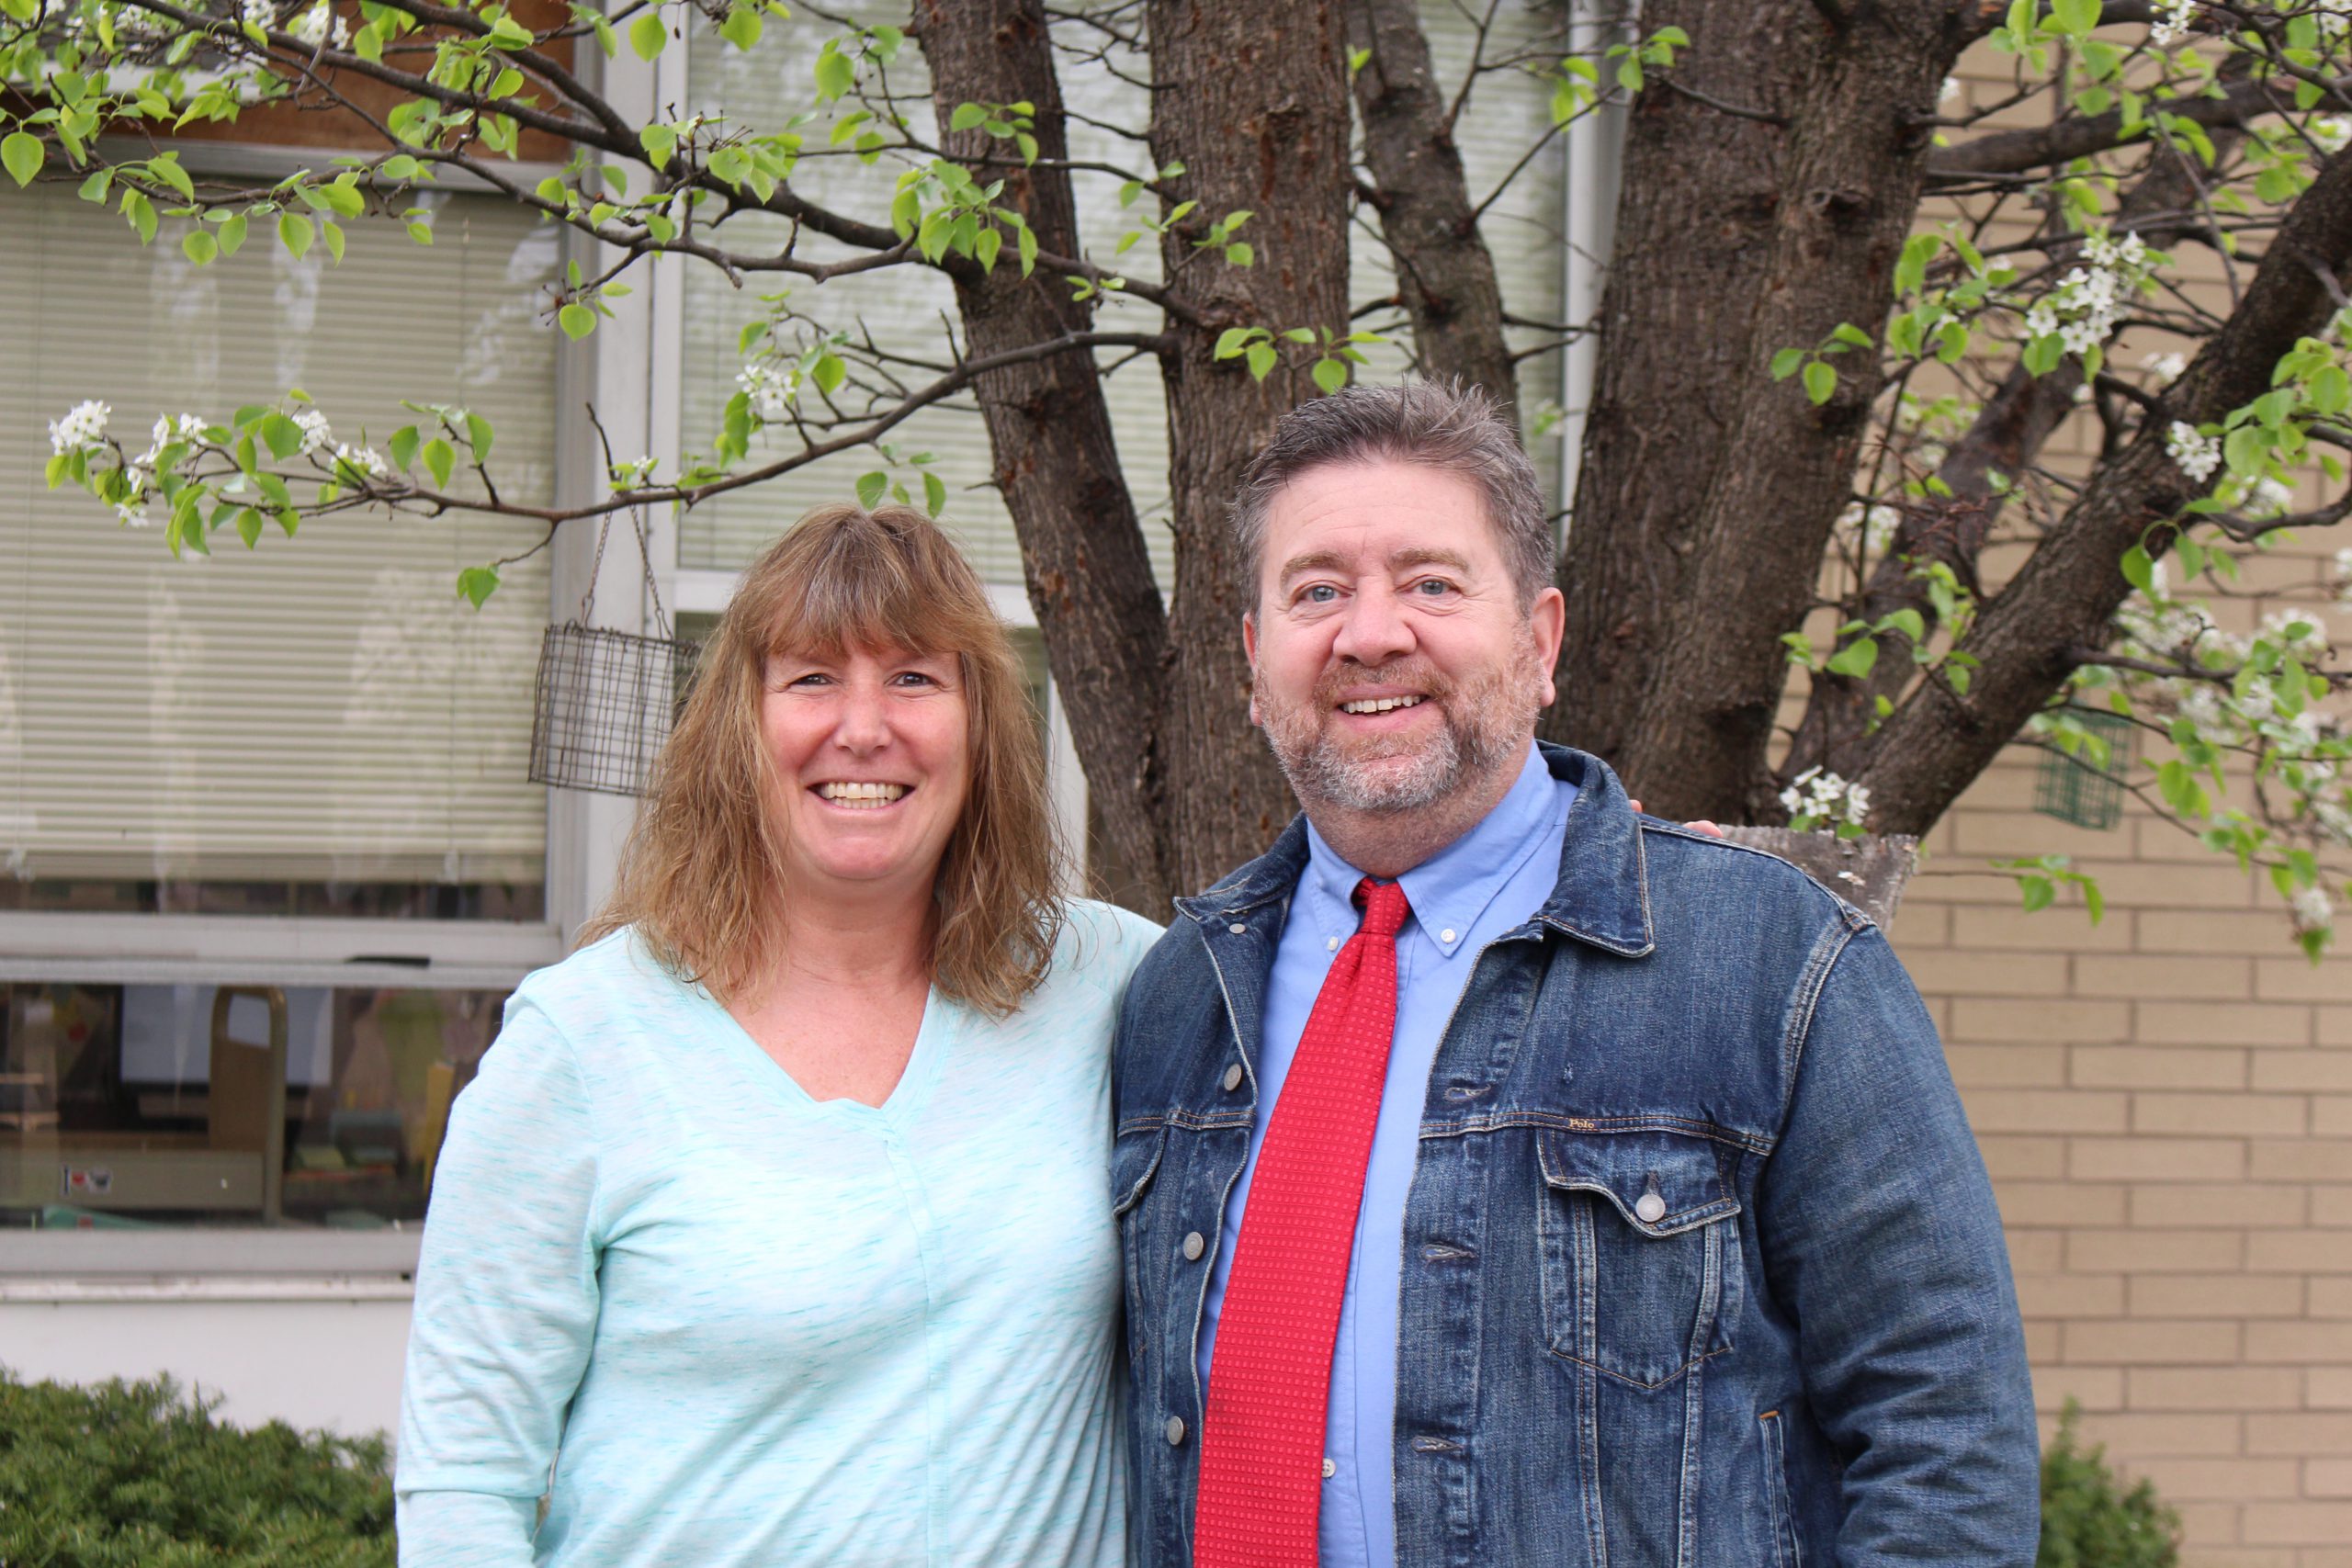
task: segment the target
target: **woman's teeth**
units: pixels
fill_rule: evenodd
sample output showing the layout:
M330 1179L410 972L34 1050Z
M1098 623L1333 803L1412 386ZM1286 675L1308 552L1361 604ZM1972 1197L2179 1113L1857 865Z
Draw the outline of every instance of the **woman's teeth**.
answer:
M875 808L895 802L908 793L908 786L897 784L834 782L818 785L817 793L829 801L854 808Z
M1341 704L1341 711L1352 714L1373 714L1418 705L1424 699L1418 695L1409 695L1354 701Z

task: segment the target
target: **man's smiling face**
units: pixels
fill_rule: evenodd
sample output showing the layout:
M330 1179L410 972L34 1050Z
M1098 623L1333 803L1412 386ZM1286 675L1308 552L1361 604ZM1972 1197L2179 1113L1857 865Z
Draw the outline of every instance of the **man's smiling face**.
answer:
M1385 815L1421 810L1471 793L1500 796L1532 737L1537 712L1553 698L1550 672L1559 647L1563 609L1557 590L1546 587L1523 607L1477 489L1451 472L1387 458L1310 468L1276 493L1267 512L1256 610L1243 628L1254 674L1251 711L1304 806Z

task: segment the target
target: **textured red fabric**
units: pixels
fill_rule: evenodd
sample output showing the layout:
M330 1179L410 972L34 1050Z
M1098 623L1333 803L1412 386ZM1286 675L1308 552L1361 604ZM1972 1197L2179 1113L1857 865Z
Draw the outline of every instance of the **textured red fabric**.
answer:
M1355 892L1365 911L1360 929L1335 958L1310 1013L1260 1149L1213 1352L1195 1521L1195 1568L1315 1568L1329 1371L1363 1190L1394 1033L1397 988L1395 937L1410 910L1400 886L1363 879Z

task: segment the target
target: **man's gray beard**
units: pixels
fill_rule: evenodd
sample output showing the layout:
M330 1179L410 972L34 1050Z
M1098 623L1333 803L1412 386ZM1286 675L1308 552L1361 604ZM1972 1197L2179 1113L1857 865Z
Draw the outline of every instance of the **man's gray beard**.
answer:
M1300 800L1367 814L1397 814L1427 808L1516 758L1530 741L1540 705L1532 700L1525 672L1513 668L1494 671L1464 687L1430 680L1408 682L1387 667L1362 673L1363 682L1422 685L1426 699L1441 705L1441 733L1417 750L1346 756L1324 721L1335 705L1337 682L1321 682L1307 705L1289 705L1272 699L1260 680L1254 693L1270 750Z

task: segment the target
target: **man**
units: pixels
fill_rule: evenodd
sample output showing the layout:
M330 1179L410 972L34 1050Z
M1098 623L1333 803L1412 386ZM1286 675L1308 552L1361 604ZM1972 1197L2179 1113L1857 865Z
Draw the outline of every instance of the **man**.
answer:
M1236 503L1237 541L1258 598L1242 628L1255 676L1252 710L1306 810L1266 855L1191 899L1131 983L1121 1021L1114 1198L1125 1252L1137 1562L1144 1568L1559 1563L1630 1568L2032 1562L2037 1540L2036 1428L1998 1215L1928 1016L1877 928L1785 863L1636 815L1610 769L1589 755L1533 743L1564 618L1539 488L1511 431L1476 394L1426 384L1350 390L1295 410L1253 464Z

